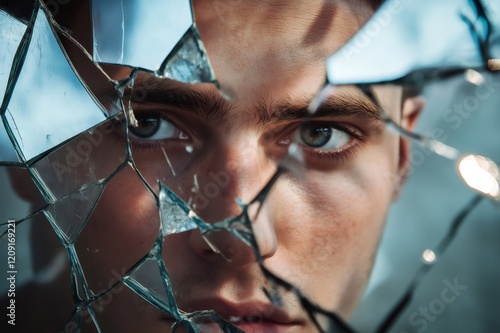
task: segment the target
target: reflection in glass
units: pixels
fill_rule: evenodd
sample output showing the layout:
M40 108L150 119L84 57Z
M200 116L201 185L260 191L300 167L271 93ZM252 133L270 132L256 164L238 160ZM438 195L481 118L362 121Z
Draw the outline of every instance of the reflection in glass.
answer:
M13 146L2 122L1 124L0 122L0 164L5 163L5 164L9 163L13 163L20 162L20 160L15 150L14 146Z
M67 245L75 242L84 227L96 204L103 190L104 186L103 184L96 184L69 196L61 199L47 207L44 211L47 218L51 223L58 236L60 237L62 243Z
M166 57L174 48L193 23L193 19L189 0L174 0L166 1L158 0L148 1L92 0L92 12L94 47L94 61L99 62L125 65L147 69L153 71L158 70Z
M6 108L4 116L10 131L14 137L20 153L26 161L31 159L60 144L66 140L97 124L105 119L104 112L89 94L72 69L61 49L43 10L39 9L34 27L30 46L15 87L10 100Z
M0 35L0 49L2 49L2 53L0 56L0 95L3 97L5 93L9 77L11 68L14 62L15 54L22 38L26 30L26 25L2 10L0 8L0 27L3 31Z
M39 160L33 162L30 166L35 182L48 202L53 202L58 199L65 197L84 189L88 186L102 181L113 174L127 159L125 141L113 140L116 131L120 130L119 122L113 118L100 125L88 131L83 132L69 142L46 155Z
M2 105L10 73L11 67L14 61L15 54L27 26L0 9L0 28L2 32L0 35L0 48L2 52L0 55L0 96L2 96L0 100L0 105ZM2 117L2 122L0 125L0 162L19 162L19 159L5 129Z
M93 59L97 62L122 65L144 69L152 72L161 77L166 77L188 83L203 82L215 82L215 77L213 73L200 38L194 25L191 3L189 0L177 0L167 1L157 0L145 2L138 1L102 0L92 0L93 41Z
M455 0L433 1L392 0L387 1L365 26L339 51L330 57L327 62L328 81L332 84L359 84L388 82L402 79L420 84L425 78L435 78L445 72L461 68L477 68L486 66L486 62L492 54L482 54L493 50L498 55L498 39L500 28L499 6L497 1L484 1L488 10L485 18L477 6L481 5L482 1ZM492 32L497 33L489 38Z

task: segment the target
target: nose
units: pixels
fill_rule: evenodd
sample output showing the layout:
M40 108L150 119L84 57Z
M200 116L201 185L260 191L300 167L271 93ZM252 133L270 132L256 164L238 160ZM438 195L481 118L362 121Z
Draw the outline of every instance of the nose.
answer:
M259 146L257 138L247 134L243 139L233 138L220 149L212 151L196 171L199 185L193 201L194 208L199 216L208 223L217 223L238 215L239 219L233 220L231 227L243 232L246 223L250 226L259 254L263 259L273 256L277 249L277 240L267 199L247 205L262 189L272 177L276 169L276 165L266 156L264 148ZM255 262L256 259L253 248L227 230L215 231L202 235L199 230L191 232L189 243L197 255L213 263L220 262L225 259L233 266L241 267ZM243 206L236 202L237 197L242 202Z

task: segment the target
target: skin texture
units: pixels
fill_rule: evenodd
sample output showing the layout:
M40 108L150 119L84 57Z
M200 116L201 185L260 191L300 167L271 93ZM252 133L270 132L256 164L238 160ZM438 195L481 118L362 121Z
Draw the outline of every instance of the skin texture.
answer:
M358 90L348 87L340 88L331 95L329 101L337 101L336 112L316 115L312 119L324 127L337 127L349 141L337 149L311 148L298 139L300 117L280 117L284 110L305 108L324 82L325 73L324 60L344 44L373 13L372 7L364 2L349 1L193 1L196 23L216 74L224 91L233 96L233 101L223 101L212 84L191 85L159 80L141 73L136 82L136 89L144 88L145 94L131 93L136 117L165 118L177 127L171 137L155 140L131 136L133 158L139 170L154 190L158 192L157 179L162 181L184 200L191 203L199 216L210 223L241 213L236 198L249 202L272 176L292 141L297 142L303 162L289 164L286 172L278 179L253 225L261 254L268 269L297 286L316 303L347 318L352 313L370 274L376 249L390 204L396 197L405 173L409 147L407 142L383 130L383 124L370 114L370 106ZM211 235L211 240L233 259L229 262L213 252L197 230L165 237L163 255L179 307L186 311L214 309L224 316L258 317L253 324L249 318L239 325L247 331L266 331L260 324L267 322L286 332L311 332L312 325L292 295L285 295L284 309L279 310L271 305L262 290L266 283L250 248L241 242L222 233ZM104 290L151 249L159 227L158 211L154 199L132 169L127 167L109 181L88 223L75 245L90 287L96 292ZM119 284L96 312L105 332L165 331L172 323L166 316L123 286ZM397 87L378 87L375 93L383 106L407 128L412 128L422 103L417 99L401 100L402 89ZM106 140L94 148L93 155L97 161L108 161L125 150L124 126L115 123L112 131L102 127ZM187 96L190 91L205 96L205 102L192 108L203 112L188 112L174 102L162 102L151 96L168 95L171 90ZM106 88L94 78L88 78L91 68L79 60L77 52L68 47L68 53L90 87L99 95ZM62 275L44 288L51 290L70 287L67 275ZM66 309L72 304L69 296L57 295L52 304ZM113 78L126 77L127 69L105 68ZM89 45L89 36L73 27L75 36L84 45ZM78 27L88 24L84 15L79 15L73 24ZM357 113L345 114L338 110L357 109ZM276 324L276 313L282 313L279 320L286 323ZM14 184L22 178L13 173ZM197 182L199 190L191 191Z

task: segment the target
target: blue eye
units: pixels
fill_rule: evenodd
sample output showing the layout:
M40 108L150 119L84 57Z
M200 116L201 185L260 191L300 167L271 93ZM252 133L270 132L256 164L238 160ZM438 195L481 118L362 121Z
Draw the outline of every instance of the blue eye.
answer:
M312 148L331 149L338 149L349 143L351 136L345 131L338 129L327 124L320 124L308 123L300 126L296 133L295 141L300 144L308 146Z
M137 115L136 118L138 123L138 127L129 126L129 135L135 138L149 140L153 140L176 139L174 138L182 139L186 139L187 135L176 127L176 126L166 119L158 116L146 115Z

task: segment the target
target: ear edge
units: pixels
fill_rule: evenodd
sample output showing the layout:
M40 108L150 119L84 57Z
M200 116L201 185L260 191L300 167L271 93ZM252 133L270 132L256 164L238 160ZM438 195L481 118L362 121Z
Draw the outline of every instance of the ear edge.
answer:
M403 185L406 181L409 175L411 164L410 154L411 152L411 141L404 137L400 136L399 141L399 158L396 184L394 184L393 197L393 201L397 200L400 194ZM412 97L407 97L403 103L402 110L401 127L409 131L414 131L421 113L425 106L425 99L421 96L414 96Z

